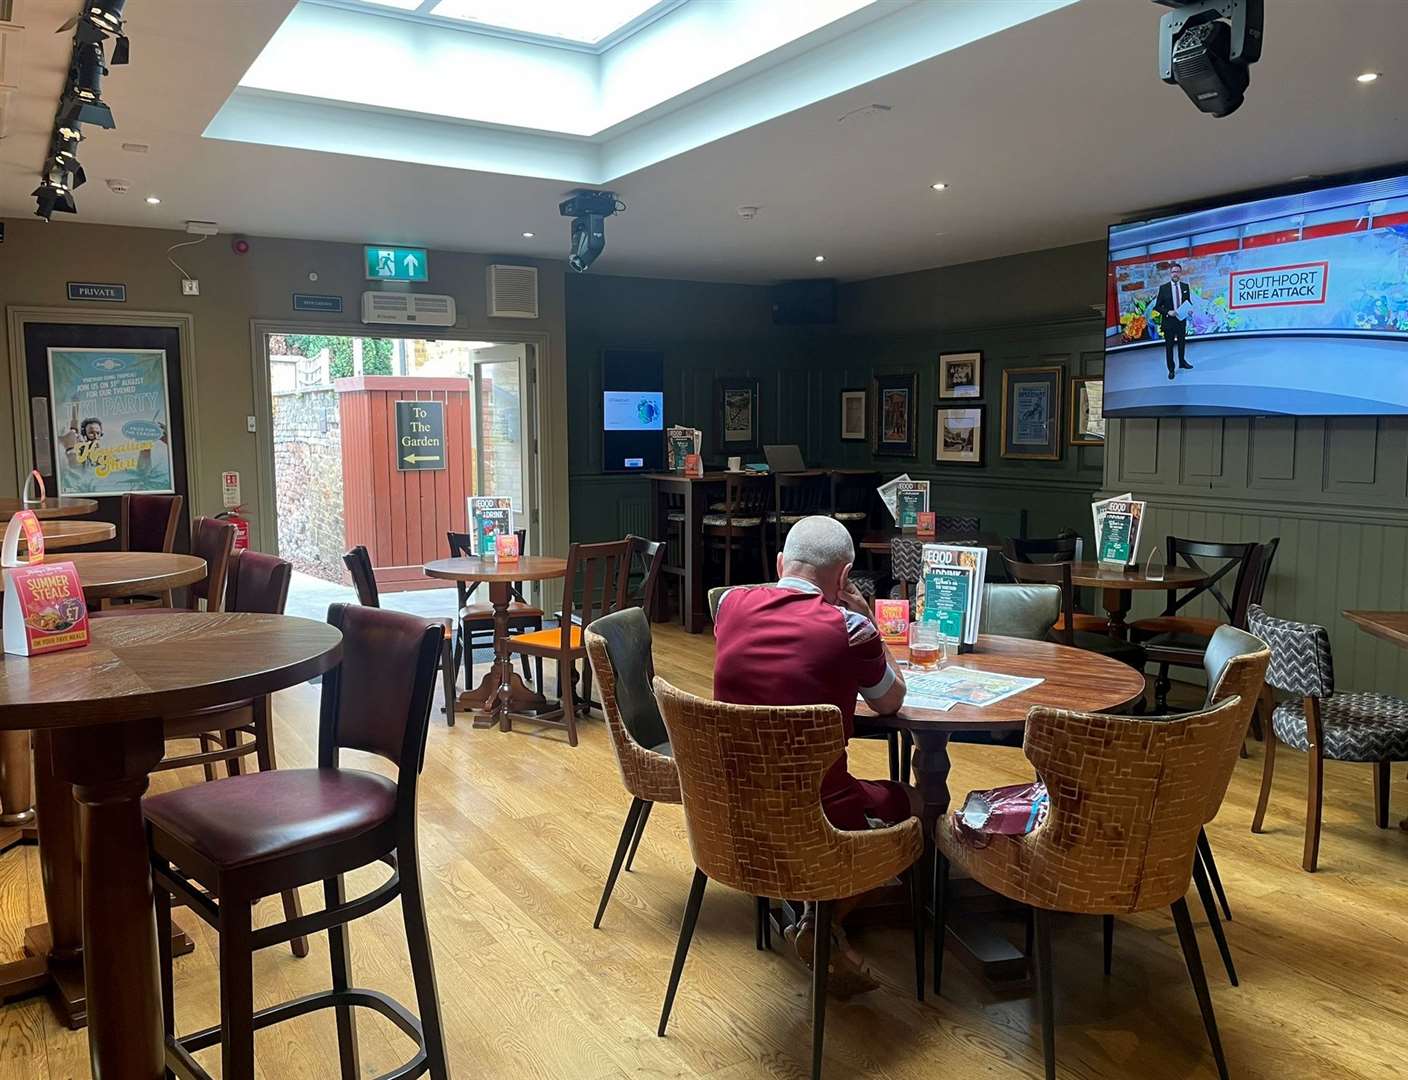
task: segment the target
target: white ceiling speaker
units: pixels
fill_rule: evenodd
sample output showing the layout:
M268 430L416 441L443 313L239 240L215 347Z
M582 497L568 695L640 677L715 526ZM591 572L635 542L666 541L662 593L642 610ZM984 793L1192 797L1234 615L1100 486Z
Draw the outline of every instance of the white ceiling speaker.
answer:
M535 267L514 265L492 264L487 269L488 315L492 317L535 319L539 318L538 271Z
M362 294L362 324L410 324L443 327L454 326L456 319L456 309L453 297L446 295L367 291Z
M106 185L114 194L121 195L125 195L131 190L132 184L130 180L119 178L107 178Z

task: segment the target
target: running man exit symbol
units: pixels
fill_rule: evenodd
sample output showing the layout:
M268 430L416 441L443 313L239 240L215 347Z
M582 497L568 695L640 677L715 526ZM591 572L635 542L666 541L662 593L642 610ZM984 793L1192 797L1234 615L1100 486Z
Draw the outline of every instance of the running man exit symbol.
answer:
M400 247L364 246L365 275L368 280L423 282L428 280L428 259L426 249Z

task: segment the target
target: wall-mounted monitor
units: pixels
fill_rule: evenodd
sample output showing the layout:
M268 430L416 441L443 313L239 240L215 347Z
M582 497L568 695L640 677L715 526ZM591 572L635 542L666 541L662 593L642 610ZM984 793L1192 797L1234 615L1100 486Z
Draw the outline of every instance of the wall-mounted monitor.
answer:
M1377 180L1332 184L1294 194L1267 197L1110 227L1109 244L1104 412L1107 417L1253 415L1408 415L1408 175Z
M603 472L650 472L664 469L664 411L663 354L657 351L634 349L604 349L602 355L602 426Z

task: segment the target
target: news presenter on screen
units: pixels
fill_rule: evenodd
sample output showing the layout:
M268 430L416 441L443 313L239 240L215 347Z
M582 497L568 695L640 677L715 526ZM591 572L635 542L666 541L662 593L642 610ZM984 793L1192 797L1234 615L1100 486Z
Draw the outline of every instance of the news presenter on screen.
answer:
M1156 298L1155 309L1161 316L1161 331L1165 345L1168 376L1170 380L1175 378L1174 348L1177 343L1178 367L1191 370L1192 366L1185 359L1187 323L1175 315L1174 311L1190 298L1189 286L1181 281L1181 264L1174 262L1170 268L1170 279L1160 286Z

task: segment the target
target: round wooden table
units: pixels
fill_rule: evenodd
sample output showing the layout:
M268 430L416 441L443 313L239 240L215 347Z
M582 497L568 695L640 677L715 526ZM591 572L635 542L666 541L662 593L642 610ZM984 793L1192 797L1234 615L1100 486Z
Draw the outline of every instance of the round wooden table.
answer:
M1193 588L1208 581L1210 574L1190 567L1169 565L1164 568L1162 577L1155 579L1148 577L1143 566L1121 569L1093 561L1072 562L1072 584L1077 587L1094 588L1102 590L1102 605L1107 610L1109 636L1122 640L1126 639L1128 631L1126 617L1131 607L1133 591L1152 591Z
M46 519L72 517L86 517L98 512L98 503L94 499L70 497L47 498L36 504L26 504L21 499L9 498L0 499L0 522L6 522L18 512L22 510L32 510L40 520Z
M873 731L908 730L915 743L913 762L914 783L923 798L926 834L933 837L935 825L952 803L948 780L951 764L948 747L951 735L961 732L1022 732L1028 710L1035 705L1090 712L1119 708L1143 695L1145 687L1143 673L1100 654L1053 643L999 636L980 635L973 652L952 656L945 665L1044 680L1040 684L985 707L956 704L948 712L905 705L895 715L877 716L862 699L856 711L856 726ZM950 932L989 979L999 982L1025 977L1028 959L985 919L969 924L951 923ZM907 659L907 648L890 646L897 659Z
M43 521L41 525L45 540L46 550L60 550L98 543L113 539L116 534L116 527L112 523L93 520L59 520L55 521Z
M522 556L516 560L499 561L477 557L441 559L425 564L423 570L428 577L471 583L488 583L490 600L494 613L494 662L477 688L465 691L459 698L459 705L475 714L473 722L475 727L499 726L501 731L510 731L514 717L531 720L534 712L546 711L547 703L541 693L528 687L513 670L508 638L511 583L545 581L565 577L566 559L540 556ZM472 670L472 657L465 666Z
M162 1006L152 889L141 803L151 769L163 758L163 718L283 689L330 670L341 658L341 634L326 623L277 615L185 612L94 621L89 647L32 658L5 655L0 663L0 730L33 729L41 771L40 852L51 937L47 954L30 959L36 981L56 985L74 976L74 964L81 964L93 1075L108 1080L162 1080L165 1074Z
M200 557L171 553L121 552L76 553L47 561L67 561L75 565L85 597L91 607L99 600L137 595L158 594L203 580L206 575L206 563ZM4 590L3 575L0 575L0 593Z

